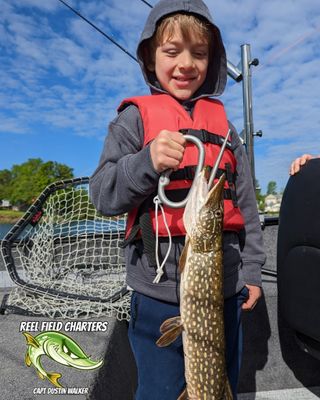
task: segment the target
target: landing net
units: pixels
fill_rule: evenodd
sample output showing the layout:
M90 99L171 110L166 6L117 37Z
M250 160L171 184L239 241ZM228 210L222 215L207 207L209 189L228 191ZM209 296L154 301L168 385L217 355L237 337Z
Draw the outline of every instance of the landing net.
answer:
M7 308L24 310L26 314L68 318L110 316L115 316L119 319L129 319L129 308L130 296L126 288L124 259L121 245L124 235L126 216L105 217L97 212L89 199L88 188L89 178L80 178L52 184L44 191L19 222L11 229L2 242L2 254L10 276L17 286L11 292L7 300Z

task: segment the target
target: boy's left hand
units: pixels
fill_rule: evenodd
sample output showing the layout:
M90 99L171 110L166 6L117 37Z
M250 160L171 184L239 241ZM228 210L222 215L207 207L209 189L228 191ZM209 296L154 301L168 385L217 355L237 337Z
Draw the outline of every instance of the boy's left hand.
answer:
M260 287L251 285L246 285L247 289L248 287L249 295L246 301L243 303L242 308L243 311L252 311L259 299L262 295L262 291Z

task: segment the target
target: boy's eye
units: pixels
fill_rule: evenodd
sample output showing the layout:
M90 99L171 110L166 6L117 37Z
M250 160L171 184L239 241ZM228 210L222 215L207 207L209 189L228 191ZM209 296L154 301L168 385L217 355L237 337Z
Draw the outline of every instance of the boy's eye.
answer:
M198 51L194 52L195 57L199 58L203 58L207 57L207 52L203 51Z
M174 56L178 54L178 50L176 49L167 49L169 50L165 50L165 54L166 53L169 55Z

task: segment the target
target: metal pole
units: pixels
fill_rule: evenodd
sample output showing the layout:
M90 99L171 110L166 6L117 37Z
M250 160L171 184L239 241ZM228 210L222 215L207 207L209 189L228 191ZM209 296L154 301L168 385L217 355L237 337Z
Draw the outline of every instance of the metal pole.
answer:
M240 82L242 79L242 73L239 69L238 67L237 67L229 61L227 59L227 71L228 75L232 78L237 82Z
M241 46L242 81L243 83L243 101L244 123L244 141L247 149L247 153L254 187L255 187L255 174L254 151L254 128L253 124L252 101L252 91L251 72L250 68L251 62L251 53L249 44L245 44Z

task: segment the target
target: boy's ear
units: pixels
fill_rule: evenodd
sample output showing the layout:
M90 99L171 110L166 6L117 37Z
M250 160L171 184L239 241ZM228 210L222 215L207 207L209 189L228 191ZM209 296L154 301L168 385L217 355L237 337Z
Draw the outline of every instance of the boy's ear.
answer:
M143 56L146 67L150 72L154 72L155 70L155 63L153 59L153 57L150 53L150 49L146 48L144 48L143 51Z
M154 72L155 70L154 54L152 54L153 52L150 45L145 44L142 48L142 55L145 66L150 72Z
M153 72L155 72L155 66L153 62L151 62L146 65L146 66L148 70L148 71Z

